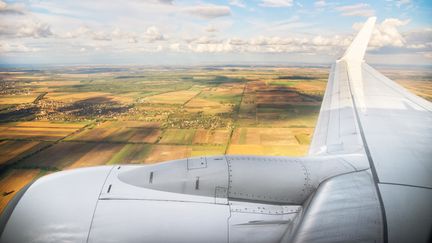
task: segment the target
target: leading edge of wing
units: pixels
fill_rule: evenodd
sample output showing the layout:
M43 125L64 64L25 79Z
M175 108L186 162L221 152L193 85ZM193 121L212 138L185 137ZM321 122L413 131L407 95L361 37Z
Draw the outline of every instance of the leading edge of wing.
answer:
M330 154L354 153L363 152L363 143L360 136L358 122L355 115L350 83L348 73L348 69L352 64L356 65L361 63L364 57L365 52L376 21L376 17L371 17L366 22L344 54L342 58L335 63L332 67L329 77L317 124L314 133L309 151L309 155Z
M348 62L362 62L370 39L375 25L376 19L376 17L370 17L365 23L362 28L358 33L355 38L350 45L341 59L342 60L344 60Z

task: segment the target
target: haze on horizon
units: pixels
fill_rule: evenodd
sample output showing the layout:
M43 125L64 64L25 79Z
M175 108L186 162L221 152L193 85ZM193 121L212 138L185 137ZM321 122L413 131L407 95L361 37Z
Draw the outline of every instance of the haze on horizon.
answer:
M425 0L341 1L320 0L316 1L296 0L256 0L252 1L236 0L132 0L128 1L112 0L79 1L65 0L38 0L4 1L0 0L0 64L139 64L148 65L245 64L330 63L340 56L366 18L372 16L377 16L378 20L366 58L371 64L430 65L432 61L432 2Z

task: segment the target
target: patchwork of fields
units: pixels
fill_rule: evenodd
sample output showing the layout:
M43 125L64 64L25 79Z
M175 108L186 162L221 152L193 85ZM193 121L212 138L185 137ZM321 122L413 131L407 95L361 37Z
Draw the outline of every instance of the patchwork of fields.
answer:
M1 211L14 194L31 181L41 176L57 171L89 166L117 164L146 164L195 156L225 154L243 154L301 156L307 153L327 82L328 68L264 67L256 68L238 67L155 69L136 67L108 68L74 67L55 70L7 70L0 72L0 208ZM387 74L416 93L430 100L432 96L431 72L407 72L400 76L400 71L386 70ZM421 79L414 79L416 75Z

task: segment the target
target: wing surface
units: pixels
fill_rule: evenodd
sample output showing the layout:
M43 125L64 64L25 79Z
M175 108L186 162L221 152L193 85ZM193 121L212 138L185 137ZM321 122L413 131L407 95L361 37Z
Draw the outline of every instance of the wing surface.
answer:
M333 65L330 75L320 114L310 149L308 154L316 156L330 154L364 153L368 159L373 177L380 196L384 214L386 219L387 238L389 242L427 242L431 239L432 211L430 205L432 198L432 104L408 91L383 75L364 62L363 58L369 38L372 32L375 18L370 18L366 23L342 58Z
M364 52L376 18L371 18L366 23L342 58L332 66L327 87L320 114L310 149L309 154L313 155L328 154L367 153L372 166L376 170L378 182L385 183L393 183L421 187L432 188L432 148L432 104L425 100L409 92L371 67L363 61Z

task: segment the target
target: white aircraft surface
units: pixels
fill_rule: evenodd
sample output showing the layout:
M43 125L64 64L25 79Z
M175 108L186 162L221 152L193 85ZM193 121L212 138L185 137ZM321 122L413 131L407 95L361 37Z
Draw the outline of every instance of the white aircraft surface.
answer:
M18 193L3 214L0 223L1 243L28 242L199 242L259 243L294 242L430 242L432 222L432 103L410 93L369 66L363 59L376 19L369 18L342 58L332 66L319 117L308 157L246 156L226 155L190 158L152 165L129 165L96 167L58 172L38 179Z

